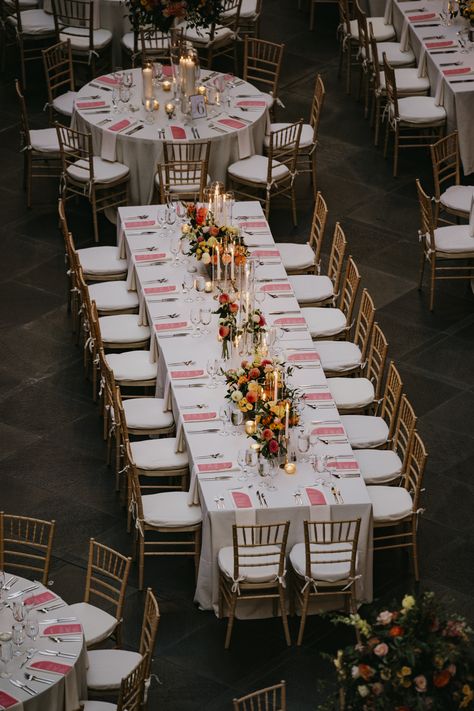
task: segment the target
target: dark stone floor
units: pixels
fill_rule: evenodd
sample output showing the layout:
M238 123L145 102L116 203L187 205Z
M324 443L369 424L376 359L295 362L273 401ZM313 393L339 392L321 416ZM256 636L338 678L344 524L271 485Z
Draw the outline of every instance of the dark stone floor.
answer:
M435 314L428 311L426 290L421 295L416 288L418 261L418 218L414 179L420 175L431 190L430 164L426 153L401 158L399 179L392 179L389 165L372 145L370 129L355 98L346 96L337 78L336 14L333 6L317 7L317 31L309 33L307 13L297 11L295 0L266 0L262 37L285 43L281 96L287 108L279 117L307 116L316 72L321 72L328 90L321 126L318 184L328 202L330 213L328 237L337 218L347 232L350 247L378 309L377 317L390 342L390 354L400 368L407 392L420 418L419 429L430 451L420 535L422 589L432 589L474 621L474 519L472 514L474 447L473 411L474 407L474 297L465 283L449 283L439 288ZM112 473L106 468L100 421L82 372L81 355L71 339L66 309L63 248L55 214L56 185L35 186L33 210L26 210L18 148L18 123L11 68L0 82L0 185L2 264L0 283L2 345L0 363L0 507L6 511L57 519L57 530L51 576L56 591L72 603L81 599L90 536L126 552L131 550L124 513L115 494ZM333 652L352 637L316 616L310 620L303 648L286 648L279 620L238 622L230 651L223 652L224 622L194 607L192 563L169 560L147 565L146 582L159 596L162 617L153 668L158 678L153 683L149 708L178 711L230 709L232 697L285 678L289 688L289 708L305 711L317 707L317 681L328 673L320 652ZM407 557L395 554L375 561L375 595L386 600L414 589ZM274 208L270 222L277 238L306 239L312 209L307 180L298 179L299 227L294 231L287 208ZM136 589L136 573L133 569L126 605L125 645L135 647L141 620L143 597ZM29 97L32 127L46 126L42 73L32 70ZM77 244L90 244L92 237L90 214L84 204L71 207L71 223ZM114 229L103 222L103 241L113 243Z

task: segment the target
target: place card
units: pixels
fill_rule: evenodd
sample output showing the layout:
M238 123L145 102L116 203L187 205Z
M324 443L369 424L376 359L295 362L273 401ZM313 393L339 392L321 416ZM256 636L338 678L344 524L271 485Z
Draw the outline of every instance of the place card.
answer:
M155 330L156 332L175 330L180 330L188 328L188 322L186 321L176 322L172 322L160 323L154 323Z
M24 605L31 607L37 607L49 603L53 601L59 600L59 597L51 591L46 591L36 595L32 595L25 599L24 600Z
M146 295L151 295L169 293L176 291L177 287L174 285L168 285L166 286L152 287L148 287L143 290Z
M332 426L319 426L312 430L311 434L318 436L320 435L324 436L325 435L345 435L344 427Z
M251 499L249 495L245 493L237 491L231 491L231 496L233 500L235 507L239 509L244 508L253 508Z
M81 635L82 637L83 632L81 624L77 623L72 624L59 624L51 625L43 629L41 635L42 636L46 637L55 635L59 635L63 636L68 635Z
M34 671L42 671L55 674L61 675L65 675L69 673L73 667L71 665L57 662L45 660L36 661L28 665L28 668Z
M218 417L216 412L198 412L194 413L187 413L183 415L183 422L195 422L197 421L202 422L214 420Z
M290 354L287 358L287 362L302 362L320 360L319 354L315 351L311 351L307 352L301 353L296 353Z
M324 505L327 503L324 494L318 489L312 488L307 486L305 490L307 495L311 506L316 505Z
M200 378L206 375L204 369L198 369L196 370L190 370L170 371L170 375L172 379L185 379Z
M20 703L20 700L16 698L4 691L0 690L0 708L7 709L15 705Z

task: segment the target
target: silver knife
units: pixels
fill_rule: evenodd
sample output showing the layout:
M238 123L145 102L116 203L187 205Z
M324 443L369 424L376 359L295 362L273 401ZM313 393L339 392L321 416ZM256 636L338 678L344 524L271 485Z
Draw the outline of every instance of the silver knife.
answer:
M454 80L449 80L450 84L461 83L465 83L474 82L474 78L470 79L466 79Z
M219 428L208 428L210 429L195 430L191 431L187 430L187 434L195 434L210 433L214 433L219 432L222 430Z
M198 388L207 387L206 384L202 383L193 383L189 384L182 384L174 385L174 388Z
M132 135L138 131L143 129L145 127L142 125L140 125L133 128L133 129L127 132L125 132L125 135L129 136Z

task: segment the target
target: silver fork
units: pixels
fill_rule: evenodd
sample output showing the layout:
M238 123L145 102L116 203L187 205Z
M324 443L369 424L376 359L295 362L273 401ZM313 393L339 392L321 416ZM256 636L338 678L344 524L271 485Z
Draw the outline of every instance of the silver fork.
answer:
M25 691L31 696L35 696L36 692L24 683L19 681L19 680L12 679L10 678L9 680L12 685Z
M181 315L177 313L173 313L171 314L166 314L161 316L153 317L153 321L163 320L169 318L174 319L180 316Z
M26 679L30 681L34 681L45 684L50 685L54 683L53 679L48 679L44 677L40 677L30 673L26 672L25 671L24 675Z

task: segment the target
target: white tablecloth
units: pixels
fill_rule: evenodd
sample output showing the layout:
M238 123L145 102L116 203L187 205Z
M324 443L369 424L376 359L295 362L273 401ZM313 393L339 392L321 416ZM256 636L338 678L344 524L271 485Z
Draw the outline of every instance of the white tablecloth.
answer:
M87 659L85 642L56 643L47 637L42 637L41 632L48 626L43 621L57 618L70 617L69 608L65 605L47 613L37 612L41 634L34 642L26 636L22 649L33 647L39 650L44 649L62 651L76 655L74 660L34 654L30 662L48 660L70 665L73 669L65 676L36 670L37 675L51 679L54 683L50 686L34 681L26 681L24 674L28 670L29 662L19 670L19 665L25 660L25 655L15 657L12 666L12 679L27 683L31 688L38 692L36 696L31 696L26 692L12 685L8 679L0 677L0 689L21 700L24 711L78 711L80 700L87 699L87 685L86 681ZM0 632L10 632L14 621L10 607L4 607L0 611ZM4 591L4 597L31 586L33 582L20 577L9 591ZM48 590L38 582L38 589L25 593L24 598L38 595ZM47 603L46 608L62 602L59 597L56 602ZM5 570L6 581L12 576ZM21 709L21 705L15 705L12 709Z
M463 65L457 68L471 67L473 74L452 76L452 80L474 79L474 47L467 53L461 53L457 33L466 27L466 20L459 17L454 19L450 27L443 26L438 14L446 5L440 0L431 0L427 3L416 2L412 3L387 0L386 17L391 17L399 38L408 30L409 41L419 64L426 60L426 66L431 86L431 95L438 97L440 103L445 107L447 114L447 132L458 130L460 151L463 168L466 175L474 172L474 81L452 83L443 76L442 71L456 68L452 66L439 66L442 64L459 62ZM437 24L436 28L431 26L424 27L418 22L409 22L407 17L433 13L437 13L435 18L426 22L427 25ZM426 49L426 42L422 39L429 37L428 42L439 42L452 40L454 44L450 47L441 48L445 53L439 53L439 48ZM451 53L452 48L457 51ZM441 35L439 39L434 38Z
M162 139L158 131L164 128L166 140L173 140L170 127L177 126L185 129L188 142L194 140L192 127L198 130L200 139L212 139L209 169L211 179L225 182L227 165L261 151L268 120L267 107L243 112L235 103L249 100L247 95L255 96L255 100L263 100L256 88L245 82L240 83L230 91L231 101L215 111L212 117L196 120L186 126L180 117L168 120L163 106L173 98L170 92L163 92L160 85L156 94L160 104L155 123L151 125L144 123L141 130L129 136L125 132L115 133L107 129L107 125L114 125L122 119L128 119L135 124L146 119L142 103L142 83L141 70L137 69L133 71L135 85L131 102L139 110L120 114L93 113L83 110L75 110L71 125L82 131L91 131L94 154L110 160L116 160L130 167L129 203L134 204L148 204L152 201L157 164L163 159ZM111 92L88 84L79 91L77 102L81 97L98 96L111 105ZM236 116L244 124L240 131L220 125L221 130L214 129L209 124L230 117ZM213 81L216 73L202 71L203 83ZM108 139L104 146L104 133ZM107 118L113 119L104 124Z
M232 523L253 521L257 523L290 520L289 547L303 539L303 520L308 519L340 520L360 517L362 521L358 555L358 571L361 576L357 583L357 600L368 603L372 597L372 517L370 500L362 477L342 479L337 482L344 500L343 504L336 504L329 489L324 489L328 506L311 506L304 491L302 505L296 505L294 489L314 483L316 477L310 465L299 463L296 475L290 476L280 470L275 481L278 490L265 492L269 508L259 508L255 494L262 482L257 478L247 482L239 482L237 467L233 468L232 479L206 481L211 475L197 474L198 457L221 451L226 461L236 464L238 450L250 444L242 427L233 429L235 434L223 437L217 432L192 434L193 430L220 428L220 423L215 421L183 424L182 413L189 412L189 405L204 405L203 411L218 413L220 405L224 402L225 388L221 382L216 389L207 388L208 377L185 381L170 381L169 371L187 368L168 364L192 359L191 369L206 369L207 358L220 356L220 345L217 341L217 316L213 316L208 335L195 339L189 334L165 338L152 335L155 342L152 352L159 362L157 393L174 412L179 436L181 432L189 454L192 474L189 503L200 501L203 512L203 541L195 599L203 609L217 609L218 577L217 554L220 547L231 544ZM169 238L159 234L139 234L153 230L153 224L160 206L119 208L118 242L130 262L129 285L137 287L140 299L142 321L152 325L163 323L158 317L179 312L179 322L189 322L190 307L197 304L195 294L192 303L186 303L181 292L183 267L173 268L169 262L153 266L134 266L133 261L153 246L162 254L169 255ZM299 306L295 298L273 298L267 295L261 306L270 324L281 315L272 312L299 311ZM325 375L320 367L296 369L292 378L295 385L326 387ZM287 355L313 347L308 332L288 332L280 341ZM266 279L288 279L281 263L257 266L257 277L263 287ZM234 205L234 221L241 224L240 214L264 220L261 206L255 202L242 202ZM251 496L253 508L244 512L234 510L230 489L242 487ZM304 421L338 419L338 413L335 406L331 409L304 408ZM346 441L326 445L319 443L315 449L334 455L351 455L351 447ZM246 237L250 245L275 245L267 224L264 233ZM241 613L247 616L265 616L270 613L261 602ZM160 296L143 290L161 286L176 287L176 291ZM144 228L126 229L125 224L134 222L138 216L151 225ZM202 303L217 308L212 296L204 294ZM218 509L215 499L223 496L225 509ZM157 301L163 298L175 298L177 301ZM198 264L198 270L203 273L202 265ZM158 284L157 279L167 280Z

